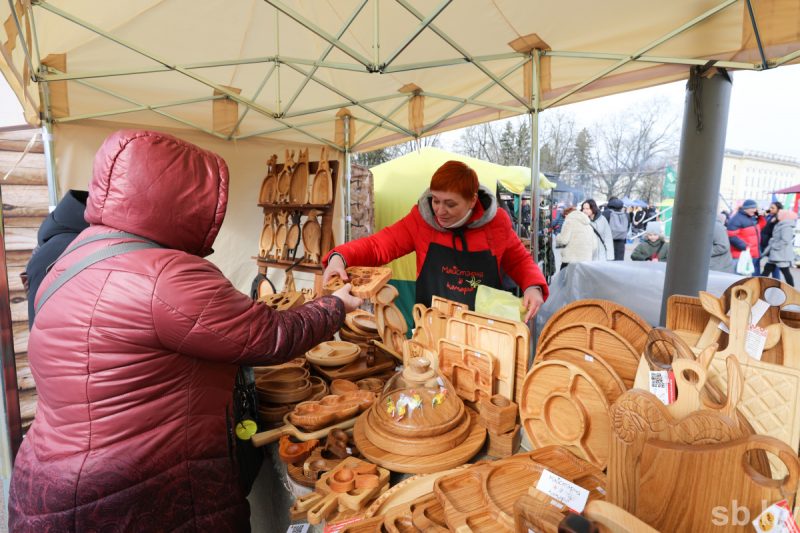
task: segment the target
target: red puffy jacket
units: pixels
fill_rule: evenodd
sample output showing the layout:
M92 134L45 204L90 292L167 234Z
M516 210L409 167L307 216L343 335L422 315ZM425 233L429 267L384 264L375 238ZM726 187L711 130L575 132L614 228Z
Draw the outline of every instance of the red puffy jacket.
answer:
M428 189L421 197L418 203L404 218L373 235L338 246L327 255L324 262L325 266L332 253L340 253L348 265L379 266L415 251L418 277L424 263L430 243L437 243L449 247L460 247L460 239L456 239L452 231L439 227L430 208L430 193ZM486 187L480 186L479 198L464 234L469 251L490 251L497 261L499 271L508 274L521 289L526 289L532 286L540 286L545 300L549 293L545 278L512 228L509 216L503 209L498 209L496 199Z
M249 507L238 485L230 438L233 383L238 364L277 364L300 354L331 335L340 327L345 310L339 298L326 297L292 311L276 312L238 292L214 265L200 257L209 254L227 208L228 170L222 158L170 136L155 132L123 131L109 137L97 154L85 217L91 226L77 237L76 243L90 236L120 230L142 235L166 247L112 257L85 269L54 293L37 315L30 337L29 358L38 391L38 412L16 458L10 490L10 530L15 532L154 531L240 531L249 529ZM125 238L89 243L59 260L43 282L39 295L71 265L87 255Z

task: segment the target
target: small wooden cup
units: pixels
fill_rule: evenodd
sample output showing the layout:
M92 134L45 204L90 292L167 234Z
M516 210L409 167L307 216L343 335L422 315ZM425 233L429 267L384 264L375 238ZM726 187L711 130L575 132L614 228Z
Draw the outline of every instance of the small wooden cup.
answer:
M518 409L517 404L499 394L495 394L489 398L484 400L480 404L480 416L484 426L491 432L498 434L503 434L511 431L515 428Z
M518 423L512 431L500 434L488 430L489 444L487 454L493 457L502 458L513 455L519 449L521 441L521 435L520 426Z

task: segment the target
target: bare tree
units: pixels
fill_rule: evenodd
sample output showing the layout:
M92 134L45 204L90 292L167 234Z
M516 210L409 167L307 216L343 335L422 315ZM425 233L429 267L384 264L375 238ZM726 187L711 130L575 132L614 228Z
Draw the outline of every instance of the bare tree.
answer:
M560 109L546 110L542 115L540 158L540 169L544 172L552 173L558 175L576 168L575 154L577 135L574 115L570 112Z
M357 164L370 168L404 155L424 147L433 147L442 148L441 140L439 135L424 137L401 144L387 147L369 152L356 153L353 161Z
M656 99L638 106L621 115L617 115L595 124L592 129L592 136L596 141L591 164L595 171L597 189L607 197L629 195L642 180L663 174L664 159L673 155L677 148L677 117L666 112L666 101L662 99Z

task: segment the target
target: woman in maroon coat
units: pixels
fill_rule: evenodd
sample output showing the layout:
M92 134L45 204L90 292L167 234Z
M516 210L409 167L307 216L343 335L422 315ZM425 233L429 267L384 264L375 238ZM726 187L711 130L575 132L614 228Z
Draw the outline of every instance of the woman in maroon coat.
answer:
M477 287L482 284L501 289L501 274L507 274L524 291L523 304L527 310L524 320L529 321L549 294L546 280L514 231L508 213L498 207L496 197L487 188L480 186L475 171L462 162L448 161L434 173L429 190L425 191L412 211L402 219L374 235L337 246L326 258L325 281L335 273L346 279L345 266L376 266L384 264L412 252L416 252L417 271L416 302L431 306L431 297L435 295L468 304L473 310Z
M237 365L263 365L285 362L331 336L342 324L345 312L361 303L346 290L290 311L276 312L238 292L214 265L202 258L210 253L227 208L228 172L225 162L216 155L163 133L121 130L107 139L97 154L85 218L92 225L78 236L73 245L99 235L122 231L136 235L95 241L62 256L44 280L36 300L72 265L99 250L142 237L162 245L108 258L88 267L64 284L38 311L30 337L29 358L38 391L38 412L17 456L12 477L9 508L11 532L152 531L249 531L249 506L237 482L231 436L232 391Z

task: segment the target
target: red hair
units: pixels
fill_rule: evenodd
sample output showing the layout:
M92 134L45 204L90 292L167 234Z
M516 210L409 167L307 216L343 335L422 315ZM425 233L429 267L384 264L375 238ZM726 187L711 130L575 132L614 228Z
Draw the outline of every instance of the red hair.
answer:
M479 185L478 178L476 172L464 163L452 160L446 162L436 170L431 179L430 188L433 191L450 192L458 193L466 200L472 200L477 193Z

